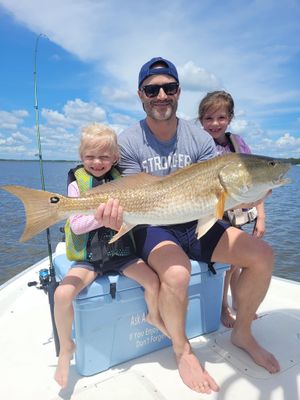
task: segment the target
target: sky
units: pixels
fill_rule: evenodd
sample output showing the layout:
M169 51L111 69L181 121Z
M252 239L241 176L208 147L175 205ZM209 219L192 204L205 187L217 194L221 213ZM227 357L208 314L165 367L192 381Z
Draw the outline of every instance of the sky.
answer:
M233 97L235 102L235 117L230 126L230 131L241 135L250 146L253 153L278 157L300 158L300 0L201 0L197 1L176 0L51 0L0 0L0 159L38 159L37 127L40 133L43 160L78 160L79 135L82 127L92 122L110 124L118 133L145 116L137 95L137 78L140 67L151 58L159 56L169 59L177 66L182 91L179 102L178 117L196 119L199 102L207 92L226 89ZM36 69L37 108L34 93L34 73Z

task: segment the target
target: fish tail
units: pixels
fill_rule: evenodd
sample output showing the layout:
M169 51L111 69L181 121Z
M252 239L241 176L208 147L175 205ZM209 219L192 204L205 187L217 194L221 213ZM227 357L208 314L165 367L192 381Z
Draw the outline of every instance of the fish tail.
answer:
M1 187L2 188L20 199L24 205L26 217L26 226L20 240L22 242L26 241L50 226L58 222L64 218L59 211L57 204L63 196L53 193L41 190L32 189L21 186L10 185L6 185Z

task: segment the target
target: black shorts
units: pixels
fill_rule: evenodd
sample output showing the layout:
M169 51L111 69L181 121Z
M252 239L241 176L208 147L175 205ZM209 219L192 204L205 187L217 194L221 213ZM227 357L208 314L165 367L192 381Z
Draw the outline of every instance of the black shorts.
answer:
M140 260L141 259L137 256L133 254L126 256L115 256L104 262L103 264L93 263L86 261L78 261L72 265L72 268L78 268L78 267L87 269L93 271L93 270L101 275L106 274L118 274L123 275L123 272L126 268Z
M179 245L183 249L190 259L203 262L210 263L213 252L221 237L228 227L230 227L230 224L222 220L218 220L207 233L198 240L196 234L197 221L181 224L165 226L148 226L138 227L134 229L134 235L137 254L146 262L151 251L160 243L164 241L171 241Z

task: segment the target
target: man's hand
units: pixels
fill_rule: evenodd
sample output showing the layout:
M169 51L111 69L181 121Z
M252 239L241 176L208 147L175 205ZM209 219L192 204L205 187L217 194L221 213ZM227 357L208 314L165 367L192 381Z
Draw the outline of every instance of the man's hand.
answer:
M105 203L101 203L96 211L95 218L101 226L107 227L117 231L119 230L122 224L123 220L123 208L119 204L119 199L110 199Z

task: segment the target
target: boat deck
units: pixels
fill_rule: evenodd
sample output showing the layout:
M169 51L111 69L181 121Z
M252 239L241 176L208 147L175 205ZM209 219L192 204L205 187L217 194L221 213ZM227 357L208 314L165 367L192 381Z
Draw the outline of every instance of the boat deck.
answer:
M0 364L1 398L13 400L53 400L57 399L92 400L133 400L137 399L150 400L188 400L209 398L213 400L298 400L300 396L300 283L273 277L269 292L259 310L259 318L253 322L253 330L260 343L275 355L280 362L282 370L279 374L271 375L253 362L247 354L230 343L230 330L222 327L216 332L196 338L191 341L194 351L205 367L221 387L220 392L209 395L201 395L190 390L182 383L177 371L174 356L170 347L114 367L109 370L93 376L85 377L79 375L73 363L71 364L69 385L67 389L61 390L53 378L57 360L55 352L49 308L48 297L40 290L27 286L28 281L38 281L38 271L48 265L45 259L0 287L0 347L1 351Z

